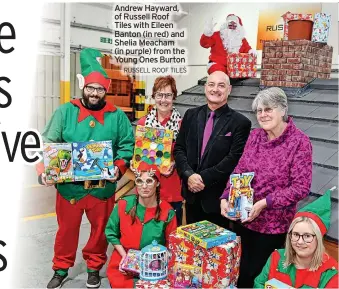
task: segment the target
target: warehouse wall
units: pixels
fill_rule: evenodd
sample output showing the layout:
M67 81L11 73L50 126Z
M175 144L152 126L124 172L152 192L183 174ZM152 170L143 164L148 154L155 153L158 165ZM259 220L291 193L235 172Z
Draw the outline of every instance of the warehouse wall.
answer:
M213 16L217 23L215 30L219 27L228 13L234 13L243 19L247 39L252 47L256 46L259 12L264 9L273 9L278 5L286 7L290 4L264 3L247 3L244 9L244 4L232 3L181 3L181 9L189 13L177 22L178 27L187 28L187 38L178 44L187 47L189 52L188 57L189 66L187 75L180 75L176 76L178 91L179 93L192 86L197 84L197 80L206 75L206 65L210 51L199 46L199 42L206 18ZM36 122L39 129L45 125L46 120L58 104L60 71L60 23L60 3L45 3L42 16L46 20L42 20L41 35L41 40L46 43L40 47L40 56L38 60L37 83L36 93L37 97L36 104L38 110ZM104 29L112 29L111 19L112 15L112 5L108 3L71 3L71 19L73 23L95 26ZM100 37L113 38L109 32L71 27L71 47L77 47L81 46L98 48L104 51L111 49L111 44L100 42ZM334 48L332 68L338 68L338 3L324 3L320 5L323 12L332 14L329 42ZM71 97L80 97L76 75L80 72L79 59L79 49L72 49L71 58ZM146 76L145 80L147 85L145 94L150 96L155 76ZM261 51L259 51L257 63L261 64ZM317 3L311 4L302 4L303 5L318 5Z

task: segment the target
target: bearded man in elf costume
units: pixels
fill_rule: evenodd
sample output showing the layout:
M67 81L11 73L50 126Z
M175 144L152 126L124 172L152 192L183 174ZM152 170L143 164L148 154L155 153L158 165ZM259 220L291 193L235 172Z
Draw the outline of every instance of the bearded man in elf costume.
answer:
M256 51L250 46L245 37L245 32L242 23L241 19L233 14L229 14L226 19L225 23L220 26L220 31L213 32L214 26L217 24L213 22L213 17L206 22L203 35L201 37L200 41L200 45L204 48L211 48L210 52L209 61L207 66L208 74L210 74L216 71L222 71L227 74L227 55L231 53L247 53L251 54L256 55Z
M112 140L112 145L115 169L113 178L106 180L104 188L87 188L83 182L56 184L57 191L56 196L56 211L59 228L56 235L54 251L53 266L54 274L46 288L59 288L65 280L68 274L68 269L74 265L78 243L80 226L84 210L91 225L91 232L88 242L82 251L83 257L87 264L88 278L86 284L88 288L98 288L101 284L99 271L107 261L106 251L108 246L104 232L107 221L113 209L116 186L116 182L125 172L133 154L134 142L133 129L127 116L119 109L104 100L110 84L110 80L105 71L97 60L102 54L96 50L88 48L81 51L80 56L82 75L78 75L79 81L79 86L83 91L82 99L77 99L62 105L56 110L42 133L43 141L47 143L67 143L87 141L97 141ZM43 162L37 166L39 182L46 185Z

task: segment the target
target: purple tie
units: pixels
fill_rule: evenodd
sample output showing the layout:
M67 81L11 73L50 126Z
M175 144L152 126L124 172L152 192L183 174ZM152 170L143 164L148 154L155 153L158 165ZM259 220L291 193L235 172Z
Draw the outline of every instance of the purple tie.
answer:
M211 111L209 117L209 118L205 126L203 140L201 152L201 157L202 157L208 141L212 133L213 127L213 125L215 113L214 111Z

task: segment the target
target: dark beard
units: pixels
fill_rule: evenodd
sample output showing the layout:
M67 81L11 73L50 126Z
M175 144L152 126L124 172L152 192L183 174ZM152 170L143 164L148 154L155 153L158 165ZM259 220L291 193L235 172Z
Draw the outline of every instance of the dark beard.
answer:
M98 103L94 105L90 103L89 102L89 97L87 94L86 96L83 90L82 93L82 103L87 109L95 111L101 110L106 104L105 98L107 97L105 95L103 98L99 99Z

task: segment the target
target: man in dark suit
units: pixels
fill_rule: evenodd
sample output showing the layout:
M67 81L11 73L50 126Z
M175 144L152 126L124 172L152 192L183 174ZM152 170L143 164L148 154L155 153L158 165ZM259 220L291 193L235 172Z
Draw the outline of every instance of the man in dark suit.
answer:
M251 128L251 122L246 117L230 108L227 103L227 100L232 88L228 77L224 72L216 71L208 76L205 86L205 92L207 100L207 105L202 106L190 109L185 113L174 149L174 154L177 170L183 182L182 189L182 194L186 201L186 216L187 224L205 220L207 220L223 227L228 227L228 221L221 216L219 199L222 194L230 175L233 171L241 156Z

